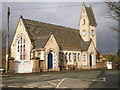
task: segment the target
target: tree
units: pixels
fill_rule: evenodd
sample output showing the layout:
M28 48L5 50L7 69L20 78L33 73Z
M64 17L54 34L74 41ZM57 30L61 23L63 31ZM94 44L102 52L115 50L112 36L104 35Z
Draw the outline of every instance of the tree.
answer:
M117 56L120 57L120 50L117 51Z
M119 22L117 23L120 24L120 1L118 2L113 2L109 1L111 2L106 2L107 7L108 5L109 13L109 17ZM118 28L109 27L116 31L120 33L120 29Z
M109 1L111 2L106 2L107 7L108 5L109 13L109 17L117 21L118 21L118 27L117 28L111 27L109 27L113 30L118 32L118 44L120 44L120 39L119 41L120 37L120 26L119 28L120 21L120 0L117 2L113 2ZM118 49L119 55L120 58L120 48ZM117 56L118 56L118 55L117 54Z
M111 55L107 55L103 56L108 60L106 61L112 62L116 62L117 60L117 56L115 55L109 54Z

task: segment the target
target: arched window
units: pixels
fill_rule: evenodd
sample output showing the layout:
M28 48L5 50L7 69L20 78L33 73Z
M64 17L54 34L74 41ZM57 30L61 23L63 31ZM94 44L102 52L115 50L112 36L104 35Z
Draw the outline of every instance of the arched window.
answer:
M87 60L85 53L83 56L83 62L86 62L86 58Z
M80 53L78 53L78 61L80 61Z
M62 53L61 56L62 58L60 59L64 60L64 53Z
M69 53L69 61L71 62L72 61L71 58L71 53Z
M83 19L83 26L85 23L85 19Z
M20 60L25 60L25 50L26 52L25 39L23 37L19 37L17 40L17 46L16 44L17 48L16 46L17 51L16 49L17 53L16 51L17 57L17 59Z
M76 53L74 53L74 59L76 62Z
M65 55L65 60L68 61L67 54L66 52Z

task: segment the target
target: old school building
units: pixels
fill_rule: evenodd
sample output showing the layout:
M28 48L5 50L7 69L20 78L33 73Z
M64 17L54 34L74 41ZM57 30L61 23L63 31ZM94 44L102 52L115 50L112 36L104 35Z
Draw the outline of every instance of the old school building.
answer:
M10 56L15 58L14 61L15 62L11 65L14 65L16 60L21 62L24 61L32 61L32 72L36 70L37 71L43 70L48 71L53 70L58 71L61 69L72 69L70 68L79 69L89 69L96 68L96 57L97 53L96 44L96 27L97 25L93 11L91 6L89 7L87 7L83 2L79 23L79 30L74 29L66 27L54 25L46 23L26 19L21 16L18 22L18 23L10 48L11 54Z

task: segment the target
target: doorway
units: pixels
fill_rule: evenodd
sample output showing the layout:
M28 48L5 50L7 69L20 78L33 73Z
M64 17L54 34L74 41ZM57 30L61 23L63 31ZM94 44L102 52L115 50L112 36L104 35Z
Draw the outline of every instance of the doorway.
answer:
M90 54L90 67L92 67L92 61L93 59L92 54Z
M53 60L54 56L53 58L53 53L51 52L49 52L48 57L48 69L53 69Z

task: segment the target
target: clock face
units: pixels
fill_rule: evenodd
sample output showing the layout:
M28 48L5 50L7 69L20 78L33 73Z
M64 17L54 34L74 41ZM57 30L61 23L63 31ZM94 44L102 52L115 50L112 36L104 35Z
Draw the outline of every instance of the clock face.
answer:
M82 33L83 36L86 36L86 30L83 30Z
M93 30L91 30L91 35L94 36L95 35L95 31Z

